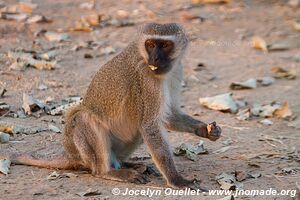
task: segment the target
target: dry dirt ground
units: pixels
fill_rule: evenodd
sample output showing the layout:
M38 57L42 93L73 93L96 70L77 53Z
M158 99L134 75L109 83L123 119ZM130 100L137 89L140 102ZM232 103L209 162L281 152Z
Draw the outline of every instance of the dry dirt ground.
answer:
M288 126L285 120L272 118L274 125L268 126L258 123L259 119L253 119L249 121L238 121L236 115L207 109L199 105L198 98L230 92L229 86L231 82L270 75L272 66L278 66L299 71L299 63L290 58L300 51L299 45L288 50L267 53L252 48L250 42L253 35L259 35L269 43L299 37L299 33L292 28L291 21L300 16L299 8L289 7L285 1L267 0L269 1L256 0L234 1L228 4L189 7L191 1L139 1L135 0L113 1L106 0L96 1L96 10L83 9L78 6L84 1L61 0L57 1L43 0L32 0L38 7L32 12L42 14L52 19L52 23L27 25L22 22L0 20L0 53L3 55L0 60L0 83L6 85L7 93L1 100L10 105L14 111L22 107L22 94L26 92L43 101L49 97L59 100L71 95L83 96L93 75L99 67L119 52L133 39L137 26L143 21L155 21L162 22L173 21L181 23L186 30L191 40L188 52L184 59L186 87L183 92L182 105L186 112L206 122L216 121L223 129L223 137L214 143L204 139L209 153L205 155L199 155L199 161L191 161L183 157L175 157L175 162L181 174L202 180L202 185L209 189L220 189L215 177L223 172L242 171L246 173L253 172L262 174L259 178L248 178L242 182L244 189L296 189L296 181L300 179L299 171L291 174L283 174L282 169L288 167L299 167L300 131ZM161 177L151 177L152 181L146 185L125 184L97 179L84 172L73 172L77 177L49 180L45 178L55 170L24 166L11 166L10 175L0 175L0 199L149 199L145 196L112 196L111 189L117 187L123 191L127 188L135 189L160 188L165 185ZM35 37L33 33L43 28L49 31L67 31L82 16L95 13L115 16L120 9L128 11L131 17L139 8L141 17L133 19L137 22L134 26L117 27L113 26L97 27L93 32L69 32L70 42L49 42L43 37ZM232 91L235 98L243 98L249 103L269 103L273 101L283 102L288 101L291 109L295 114L300 114L300 98L299 77L294 80L277 80L270 86L247 90ZM46 131L31 135L17 134L6 144L0 144L0 154L11 152L34 152L39 155L50 157L62 152L61 134ZM5 55L8 51L16 49L41 50L53 47L59 52L58 57L60 68L48 71L29 68L23 71L9 70L10 62ZM46 126L51 123L63 129L60 116L43 115L39 117L28 117L24 119L1 117L0 122L30 126ZM102 42L116 49L116 53L100 57L98 50L81 49L73 52L72 47L80 42L89 40ZM200 138L184 133L173 133L169 133L170 143L173 148L184 142L197 143ZM221 197L201 194L200 196L174 196L164 197L168 199L220 199ZM289 196L250 197L240 196L235 199L294 199ZM101 192L100 196L80 197L76 193L86 191L91 188ZM226 152L212 153L223 147L228 138L234 141ZM143 157L148 155L145 147L141 146L133 156ZM183 20L186 14L200 15L204 20ZM4 0L1 5L12 5L18 1ZM42 91L37 88L42 83L48 86L47 90ZM203 70L194 70L200 62L204 64ZM277 139L269 142L262 140L265 136ZM92 54L93 58L89 59L83 58L86 53ZM141 162L152 164L151 159L146 159ZM163 196L154 196L153 199L162 199Z

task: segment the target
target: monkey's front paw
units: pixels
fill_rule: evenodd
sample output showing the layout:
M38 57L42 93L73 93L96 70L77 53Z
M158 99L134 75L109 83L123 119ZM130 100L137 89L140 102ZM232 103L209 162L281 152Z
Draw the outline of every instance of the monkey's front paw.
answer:
M212 141L216 141L219 137L220 138L222 130L221 129L216 123L217 122L213 122L207 125L207 138Z

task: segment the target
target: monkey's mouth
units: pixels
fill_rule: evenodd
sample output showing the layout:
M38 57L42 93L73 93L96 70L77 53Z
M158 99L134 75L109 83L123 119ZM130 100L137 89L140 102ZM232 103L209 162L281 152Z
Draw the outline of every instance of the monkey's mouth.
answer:
M153 71L154 71L158 69L158 67L151 65L149 65L149 68Z

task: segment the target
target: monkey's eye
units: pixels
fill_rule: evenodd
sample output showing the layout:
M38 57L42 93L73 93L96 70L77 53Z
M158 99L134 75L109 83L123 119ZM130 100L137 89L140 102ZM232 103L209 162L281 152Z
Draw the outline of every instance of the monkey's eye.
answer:
M170 41L167 41L162 44L162 48L166 48L174 46L172 45L174 44Z
M155 46L156 45L152 42L148 40L147 40L145 44L148 48L154 48Z
M162 47L165 48L169 47L169 44L167 43L163 43Z

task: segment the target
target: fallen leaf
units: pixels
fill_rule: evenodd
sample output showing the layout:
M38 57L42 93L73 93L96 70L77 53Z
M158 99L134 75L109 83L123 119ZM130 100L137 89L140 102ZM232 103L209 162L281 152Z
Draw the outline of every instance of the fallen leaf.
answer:
M55 180L61 175L59 174L55 171L54 171L49 175L48 175L46 179L49 180Z
M204 141L200 140L198 144L194 145L193 145L189 143L183 143L178 147L175 148L173 153L175 154L173 155L179 156L184 155L189 159L193 161L197 160L197 156L195 155L206 154L208 153L207 149L204 148Z
M43 91L48 89L48 86L44 84L40 84L38 87L39 90Z
M37 4L33 4L28 2L19 2L18 4L7 6L3 8L0 9L0 14L1 12L4 13L2 12L13 13L32 13L35 8L37 8Z
M232 97L232 93L227 93L223 94L211 97L199 98L199 100L200 104L214 110L224 111L227 112L236 113L238 109L237 106L236 102L234 101Z
M290 43L286 42L278 42L276 43L275 43L267 45L268 52L269 51L282 51L287 50L293 47L292 46Z
M0 143L8 143L10 138L10 135L2 132L0 132Z
M10 51L9 53L8 51L8 57L14 59L15 61L11 67L9 68L16 69L20 69L28 67L26 66L31 66L38 69L43 70L43 69L50 70L55 68L56 62L57 61L48 61L35 59L31 53L19 52L14 52Z
M264 117L273 117L275 111L279 108L280 108L280 105L276 103L272 103L274 104L269 104L262 106L262 110L259 114L259 116Z
M242 184L238 182L237 181L234 173L230 173L230 174L223 172L223 173L215 177L215 180L220 184L220 188L224 190L233 190L240 189L242 188Z
M282 169L282 172L285 174L293 174L291 175L298 173L296 172L300 171L300 167L296 166L294 167L286 167Z
M67 110L72 107L80 104L81 103L81 99L80 96L78 101L78 99L75 101L71 101L68 103L61 105L58 106L53 108L54 109L50 109L48 112L47 110L47 114L54 115L54 116L57 115L61 115Z
M293 113L292 112L289 108L288 103L289 102L285 102L283 105L275 110L273 114L275 115L273 116L280 118L284 118L291 117Z
M94 8L95 6L95 1L91 1L93 2L87 2L81 3L79 7L82 9L86 9L90 10Z
M267 44L264 39L258 36L256 36L252 38L252 47L258 49L262 50L266 52L268 51L267 46Z
M76 174L72 173L64 173L60 174L56 171L54 171L49 175L47 176L47 180L55 180L59 178L73 178L78 177Z
M268 119L264 119L258 122L262 123L261 124L270 126L271 125L274 123Z
M235 174L236 180L240 182L241 181L242 181L246 180L247 176L247 172L246 174L244 171L235 171Z
M9 105L4 102L0 102L0 116L1 116L5 114L9 111L10 107Z
M54 132L57 133L61 133L62 131L57 127L51 124L50 123L48 127L49 129L49 130Z
M37 99L25 93L23 93L23 103L22 107L24 110L25 114L30 115L33 113L31 112L36 112L38 110L43 109L47 106L44 103Z
M103 194L96 189L89 188L87 191L83 192L75 193L81 197L95 196Z
M276 80L272 77L268 76L260 78L257 79L257 81L263 86L268 86L274 83L275 81Z
M293 70L287 70L280 67L273 67L272 70L271 70L274 75L275 78L285 78L291 80L296 78L296 71L292 69Z
M10 126L6 124L0 124L0 132L9 133L7 134L13 135L14 134L13 127L14 126Z
M107 55L115 53L116 51L113 47L109 46L108 46L104 48L103 47L100 51L100 54L105 55Z
M55 50L52 50L42 53L34 55L38 58L48 61L53 60L58 54L59 53Z
M249 172L248 175L251 179L252 178L256 179L260 177L261 177L261 173L255 172Z
M1 159L0 162L0 172L6 175L9 173L9 172L11 161L7 159Z
M4 12L0 13L0 19L13 20L19 22L25 21L27 19L28 15L23 13L7 13Z
M90 26L88 22L81 20L77 21L76 20L74 28L69 29L72 31L78 31L89 32L93 31L92 27Z
M237 119L242 121L247 120L249 120L251 116L251 113L249 108L241 110L239 110L239 112L237 114Z
M250 79L249 79L243 82L235 82L231 83L230 88L234 90L245 89L253 89L257 87L257 83L256 79L252 78Z
M48 23L52 21L44 16L40 15L34 15L30 17L26 20L26 23L30 24L33 23Z
M69 35L65 33L49 32L47 32L44 34L46 38L50 41L56 41L60 42L61 41L65 41L69 39Z

